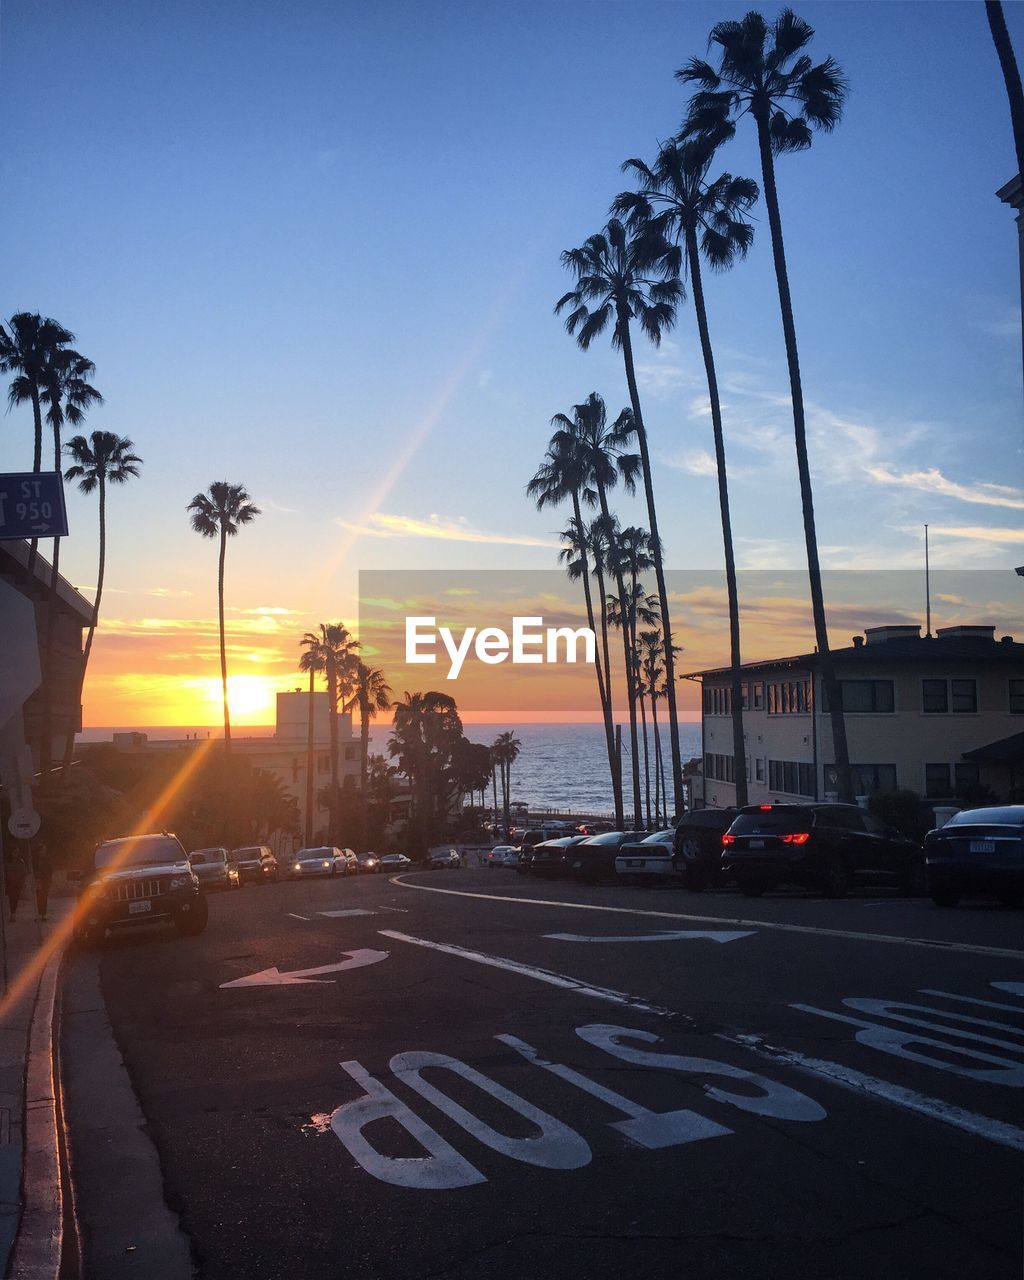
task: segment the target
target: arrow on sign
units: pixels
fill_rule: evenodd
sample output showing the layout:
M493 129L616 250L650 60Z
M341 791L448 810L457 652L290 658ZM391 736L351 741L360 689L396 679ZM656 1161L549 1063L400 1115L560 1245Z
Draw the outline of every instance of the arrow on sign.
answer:
M348 959L334 964L301 970L282 973L276 966L248 976L220 984L220 989L274 985L295 985L328 981L316 976L364 967L382 961L388 957L388 952L369 949L360 949L347 953Z
M581 942L655 942L659 941L707 939L717 943L725 943L752 935L755 931L668 931L645 935L611 936L591 936L568 933L559 933L544 935L546 939Z

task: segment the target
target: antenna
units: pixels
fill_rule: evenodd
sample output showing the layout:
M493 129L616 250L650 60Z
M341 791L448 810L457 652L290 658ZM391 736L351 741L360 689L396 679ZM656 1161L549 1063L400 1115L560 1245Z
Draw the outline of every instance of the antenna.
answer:
M932 638L931 621L930 581L929 542L928 525L927 522L924 526L925 536L925 577L926 599L926 638Z

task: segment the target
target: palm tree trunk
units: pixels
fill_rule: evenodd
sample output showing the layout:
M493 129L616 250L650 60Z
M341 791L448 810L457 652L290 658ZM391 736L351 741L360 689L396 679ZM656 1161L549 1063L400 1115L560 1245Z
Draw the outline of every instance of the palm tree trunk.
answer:
M625 673L630 730L631 767L633 799L633 822L638 825L642 817L639 763L639 753L636 717L636 697L632 666L627 616L621 616ZM621 615L625 600L625 586L618 555L614 545L614 526L607 499L606 486L598 479L599 502L606 527L609 549L614 553L610 556L619 596Z
M1024 179L1024 91L1019 70L1007 29L1004 12L1000 0L984 0L991 33L999 60L1007 92L1019 175Z
M615 809L618 823L622 821L621 784L614 748L614 735L610 697L605 685L600 654L595 647L595 668L605 729L606 743ZM596 629L590 581L589 557L586 547L582 542L583 522L578 490L572 492L575 526L580 535L584 562L582 578L589 628L596 637Z
M662 548L659 535L647 438L640 403L636 380L628 317L623 313L618 321L629 393L641 456L651 544L659 595L665 651L666 683L670 733L674 800L677 815L682 812L682 781L675 683L673 643L669 602L665 580Z
M650 693L653 733L655 748L655 820L657 828L661 830L662 812L660 805L660 789L663 784L663 767L659 726L657 716L657 697L656 676L652 672L651 688Z
M33 381L30 389L34 426L33 472L38 474L41 470L42 438L42 419L38 385ZM30 577L33 576L38 548L38 538L34 537L30 541L30 549L27 569Z
M314 743L315 719L314 711L315 673L311 666L309 674L308 708L307 721L307 767L304 836L304 843L307 848L312 847L313 837L314 797L315 752Z
M828 638L816 534L812 488L807 450L804 405L794 318L792 308L767 115L755 111L763 179L763 192L768 213L789 373L794 425L794 431L813 618L819 669L829 706L839 798L843 803L854 803L854 797L844 715Z
M641 715L645 785L645 799L646 829L651 831L651 786L649 741L645 699L642 687L638 680L637 686L638 692L638 698Z
M105 572L105 494L105 473L100 469L98 478L99 500L99 552L97 584L91 622L88 630L83 652L78 686L77 703L81 707L85 680L95 632L97 626ZM73 730L67 737L61 771L62 781L71 765L74 751L75 736Z
M360 700L360 780L362 839L365 847L367 838L368 816L368 796L367 792L368 780L369 733L370 708L368 700Z
M737 806L742 807L748 804L748 795L742 702L742 678L737 578L731 522L727 472L719 390L702 284L700 261L695 229L689 228L686 234L686 247L691 279L691 288L706 372L711 410L724 550L729 617L733 754Z
M624 810L621 756L616 744L613 720L613 701L610 664L609 631L607 617L607 595L600 555L596 553L594 567L598 585L598 598L600 610L602 649L605 674L605 686L609 718L612 725L612 741L611 752L614 763L612 767L614 805L618 829L624 829Z
M43 695L43 738L41 748L41 784L44 792L50 788L53 750L53 658L58 610L57 601L61 539L58 535L53 540L53 549L49 590L46 606L46 621L42 670L44 678ZM59 426L54 425L54 470L60 475L61 451ZM74 720L70 720L65 729L65 755L69 735L73 745L74 733Z
M230 753L231 739L227 679L225 624L224 590L226 543L226 531L222 523L220 531L220 540L218 574L218 599L221 671L222 679L223 708L225 751Z
M337 806L339 786L339 754L337 712L338 686L337 681L337 672L333 657L327 657L327 669L329 704L330 766L331 788L330 810L331 836L332 842L338 838L337 825Z
M493 803L493 815L494 825L497 826L498 820L497 776L496 771L496 760L492 757L491 769L492 775Z

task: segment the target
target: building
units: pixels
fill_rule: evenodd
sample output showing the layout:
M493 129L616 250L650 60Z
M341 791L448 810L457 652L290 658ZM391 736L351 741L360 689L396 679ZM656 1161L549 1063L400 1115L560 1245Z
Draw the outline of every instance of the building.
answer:
M947 802L985 786L1005 800L1024 783L1024 644L1006 636L996 639L994 626L941 627L934 636L921 636L919 625L870 627L847 648L832 650L841 690L855 790L859 796L878 790L908 789L933 802ZM742 678L749 803L821 800L837 793L830 720L823 692L818 654L812 653L743 665ZM701 682L705 804L720 807L735 804L729 667L689 674Z

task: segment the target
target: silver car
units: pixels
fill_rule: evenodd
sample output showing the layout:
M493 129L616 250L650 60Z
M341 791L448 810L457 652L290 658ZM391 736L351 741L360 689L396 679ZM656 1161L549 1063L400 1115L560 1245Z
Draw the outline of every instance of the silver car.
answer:
M347 874L349 867L348 851L330 846L300 849L288 865L288 873L291 878L302 878L314 876L334 876Z
M228 850L222 847L196 849L187 855L192 870L199 882L200 890L207 891L239 887L238 871L228 863Z

